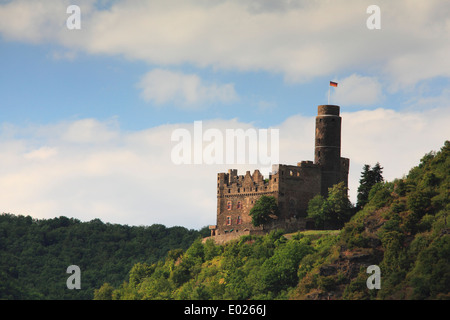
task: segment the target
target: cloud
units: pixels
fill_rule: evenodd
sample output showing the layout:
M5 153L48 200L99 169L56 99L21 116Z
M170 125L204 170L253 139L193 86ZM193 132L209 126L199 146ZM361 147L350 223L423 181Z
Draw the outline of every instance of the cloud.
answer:
M25 154L24 153L24 158L29 159L47 160L48 159L57 154L57 149L44 146L38 149L29 152Z
M215 102L225 103L233 101L237 99L237 95L232 84L216 85L218 84L204 84L202 80L195 74L186 74L160 69L155 69L145 74L137 86L142 90L141 96L145 100L159 105L174 102L181 106L189 108L195 108L206 102L210 103Z
M333 104L337 104L341 106L363 106L376 104L382 100L382 86L376 78L353 74L343 79L338 80L338 86L331 95Z
M447 54L450 50L448 35L450 31L450 6L447 0L422 1L418 0L378 1L377 5L381 8L382 30L368 30L366 26L368 1L354 0L318 1L210 1L177 0L171 1L138 1L126 0L109 3L107 7L96 6L92 0L79 1L82 18L82 30L72 31L65 27L67 1L56 2L47 0L36 1L17 0L0 5L0 34L9 39L36 43L54 42L63 46L70 51L82 51L93 54L120 55L133 60L139 60L165 68L187 64L199 67L241 71L260 70L283 74L287 81L304 81L331 74L359 74L371 72L385 82L391 91L414 87L418 82L441 76L450 77L450 64Z
M171 141L171 135L176 129L185 128L192 133L193 123L165 125L134 132L122 131L114 119L104 122L93 119L84 119L71 122L64 122L42 126L26 127L4 125L0 127L0 177L0 212L29 215L39 218L48 218L63 215L84 220L99 218L106 222L134 225L149 225L159 222L168 226L179 225L196 228L215 223L216 211L216 185L217 173L233 168L238 169L240 174L260 168L256 165L175 165L171 158L172 148L178 143ZM423 155L432 150L438 150L450 135L450 110L448 106L422 111L398 111L383 109L343 112L342 141L342 156L351 158L349 182L351 199L355 202L360 173L364 164L374 165L378 160L384 168L384 177L389 181L408 173L409 169L418 164ZM278 126L280 136L280 163L293 164L303 160L314 160L314 117L293 115ZM233 120L211 120L203 122L203 133L211 127L223 132L227 129L259 129L250 124Z

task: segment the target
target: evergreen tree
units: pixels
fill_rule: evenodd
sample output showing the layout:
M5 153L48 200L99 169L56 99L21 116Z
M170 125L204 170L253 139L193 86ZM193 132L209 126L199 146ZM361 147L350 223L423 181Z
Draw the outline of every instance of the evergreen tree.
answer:
M379 162L378 161L372 169L372 179L374 183L374 184L385 181L382 175L383 171L383 167L381 167Z
M375 184L384 181L382 174L383 167L381 167L378 161L372 168L367 164L363 165L363 170L361 174L360 185L358 188L357 201L357 209L361 209L368 201L370 191Z

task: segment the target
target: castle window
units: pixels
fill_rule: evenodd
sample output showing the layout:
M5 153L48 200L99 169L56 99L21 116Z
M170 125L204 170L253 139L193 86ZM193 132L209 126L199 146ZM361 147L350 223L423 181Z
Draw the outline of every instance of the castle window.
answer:
M230 210L232 209L232 203L233 202L229 201L227 203L227 209Z
M290 176L293 176L293 172L294 171L290 170Z
M241 203L239 200L237 203L237 209L241 209L242 207Z
M240 188L239 189L238 187L237 192L240 193Z
M255 192L259 191L258 190L257 186L256 188L255 186Z
M227 225L231 225L232 221L231 223L231 217L229 216L227 216L226 223Z
M274 178L274 182L278 181L276 180L278 179ZM266 187L266 189L267 189L267 188Z
M241 218L239 215L237 218L237 224L241 224L242 222Z
M228 193L232 192L231 191L231 189L228 189Z

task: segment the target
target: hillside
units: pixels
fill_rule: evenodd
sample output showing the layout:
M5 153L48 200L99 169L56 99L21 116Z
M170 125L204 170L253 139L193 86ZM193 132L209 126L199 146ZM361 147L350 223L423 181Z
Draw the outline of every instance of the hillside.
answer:
M198 239L186 250L171 250L164 260L154 263L138 263L131 269L128 280L119 287L106 283L94 293L96 299L345 299L450 299L450 222L448 218L450 210L450 142L446 141L440 152L431 152L424 156L418 166L411 169L406 177L390 182L377 183L370 192L368 203L338 232L315 231L301 232L285 237L281 231L275 231L265 236L246 236L237 241L232 241L223 245L217 245L210 241L202 242ZM366 285L367 276L366 269L368 265L378 265L381 270L381 289L369 290Z
M413 168L405 178L374 186L370 192L369 203L346 224L336 242L327 255L315 254L309 261L302 261L299 267L299 274L303 274L291 297L301 299L450 299L450 171L450 142L446 141L444 146L438 153L432 152L425 155L418 166ZM381 290L368 290L366 284L368 276L366 269L368 265L378 265L381 270Z
M162 225L142 226L138 227L105 223L97 219L87 222L83 222L65 217L38 220L30 217L1 214L0 219L0 299L93 299L94 289L106 282L119 285L128 278L128 273L134 264L140 262L152 264L164 257L170 249L177 248L187 249L193 241L202 234L198 231L177 227L166 228ZM69 265L79 265L81 272L81 290L68 290L65 283L70 275L65 272Z

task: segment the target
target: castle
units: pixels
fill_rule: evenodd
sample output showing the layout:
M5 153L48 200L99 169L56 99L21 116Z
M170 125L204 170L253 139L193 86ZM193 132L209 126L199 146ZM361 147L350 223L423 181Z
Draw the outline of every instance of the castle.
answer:
M338 183L344 181L348 186L349 158L341 158L341 126L340 107L335 105L320 105L316 116L315 135L315 154L314 161L302 161L294 165L277 164L272 166L272 170L268 179L264 179L259 170L255 170L251 175L249 170L243 175L238 175L236 169L231 169L226 173L218 173L217 180L217 224L209 227L211 231L211 236L218 244L249 234L262 234L277 228L284 229L287 233L311 228L311 222L306 219L308 203L315 195L320 194L326 198L329 188ZM251 217L249 213L254 204L263 195L272 196L276 199L279 211L278 218L266 225L257 227L253 226Z

